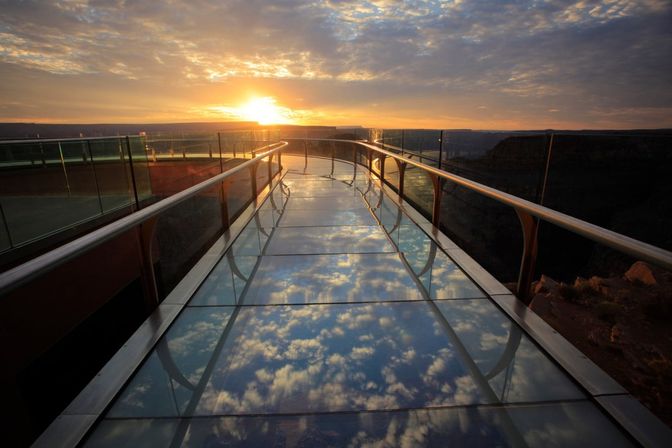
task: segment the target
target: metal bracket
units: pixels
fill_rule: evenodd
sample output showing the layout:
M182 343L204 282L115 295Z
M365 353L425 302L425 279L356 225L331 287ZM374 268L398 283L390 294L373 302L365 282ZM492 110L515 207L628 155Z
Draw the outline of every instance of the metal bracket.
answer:
M397 164L399 174L398 191L399 196L403 199L404 187L405 170L407 165L406 162L401 161L397 159L395 159L395 160Z
M137 227L137 232L138 241L140 248L141 274L141 279L147 310L150 311L156 308L159 303L159 297L154 268L152 252L153 241L158 217L157 216L148 219Z
M523 232L523 237L524 243L518 282L516 292L517 297L526 304L529 305L531 300L531 285L533 280L538 248L538 237L539 220L528 213L518 208L515 208L517 214L520 221Z
M432 221L433 227L439 228L440 222L441 201L442 195L443 180L436 175L431 173L428 173L432 181L433 189Z

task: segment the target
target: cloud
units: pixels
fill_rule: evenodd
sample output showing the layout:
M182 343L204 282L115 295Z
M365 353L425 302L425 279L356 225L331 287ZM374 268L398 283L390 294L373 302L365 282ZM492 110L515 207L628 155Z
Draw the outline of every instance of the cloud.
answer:
M27 105L0 111L7 118L36 114L28 106L35 103L46 117L70 119L85 116L109 116L118 120L205 117L212 119L218 108L234 107L250 90L275 93L281 106L302 111L304 120L362 121L374 125L419 122L446 127L468 123L511 125L524 120L542 124L623 126L650 123L670 125L669 109L672 105L672 30L672 3L662 0L636 0L546 2L412 1L317 2L297 0L266 2L253 0L156 2L147 0L37 2L7 0L0 3L0 74L6 82L0 92L6 100ZM132 104L106 108L95 106L106 95L100 89L122 94ZM70 104L65 99L77 91L92 104ZM604 116L611 111L634 111L630 114ZM38 93L45 87L52 99Z

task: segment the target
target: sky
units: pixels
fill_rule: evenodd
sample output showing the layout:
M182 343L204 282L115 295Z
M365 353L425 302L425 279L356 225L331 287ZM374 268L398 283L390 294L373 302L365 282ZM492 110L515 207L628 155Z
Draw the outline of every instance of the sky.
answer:
M0 122L107 123L255 120L260 122L401 128L544 129L615 129L672 127L672 0L403 1L389 0L352 1L252 0L82 0L40 1L0 0Z

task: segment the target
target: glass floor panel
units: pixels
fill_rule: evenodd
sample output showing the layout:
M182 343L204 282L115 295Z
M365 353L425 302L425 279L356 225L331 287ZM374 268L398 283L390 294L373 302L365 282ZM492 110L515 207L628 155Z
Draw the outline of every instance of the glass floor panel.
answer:
M323 179L314 181L302 180L293 182L287 181L283 181L289 193L289 197L296 198L341 197L343 198L354 197L361 197L361 195L356 195L357 191L350 186L343 182L332 180Z
M327 198L317 197L303 197L301 198L292 196L288 201L285 209L290 210L338 210L367 209L367 205L360 197L354 196L339 196Z
M559 404L543 404L526 406L426 409L401 411L300 415L286 416L225 417L198 418L182 421L175 419L154 420L150 419L104 420L85 446L108 448L124 446L169 446L174 439L179 442L174 446L193 447L301 447L446 447L453 446L476 447L601 447L608 448L634 446L590 402L571 402Z
M233 256L228 254L221 259L200 286L189 302L189 306L236 305L239 301L252 272L258 260L257 256Z
M210 307L206 308L192 308L184 310L178 319L156 346L152 353L121 394L108 413L108 417L144 417L179 416L183 414L203 373L203 366L207 364L213 353L215 346L231 316L234 308L230 307Z
M630 442L555 363L510 320L436 244L360 171L349 183L314 175L332 172L324 159L316 165L321 172L306 175L291 171L274 190L198 288L190 301L122 390L84 444L88 446L473 446L627 446ZM304 157L282 157L284 166L303 171ZM335 225L334 221L348 224L366 212L366 225Z
M295 304L380 301L395 300L421 300L423 296L397 254L342 254L340 255L309 255L271 256L263 257L245 297L245 305L262 304Z
M376 226L324 226L322 227L276 228L272 238L267 247L266 254L275 255L298 254L361 253L390 252L396 251L388 240L384 231Z
M459 358L448 334L441 328L430 305L425 302L257 307L247 307L240 310L200 401L195 410L195 415L217 415L399 409L403 408L492 402L492 395L481 390L463 362Z
M284 211L283 218L279 221L278 226L283 227L327 226L341 225L350 226L375 226L376 222L368 209L342 210L297 210L291 209Z
M440 309L448 324L455 333L501 402L546 401L583 398L583 394L577 388L543 352L524 334L518 326L500 312L492 302L486 299L458 300L436 302L436 306Z

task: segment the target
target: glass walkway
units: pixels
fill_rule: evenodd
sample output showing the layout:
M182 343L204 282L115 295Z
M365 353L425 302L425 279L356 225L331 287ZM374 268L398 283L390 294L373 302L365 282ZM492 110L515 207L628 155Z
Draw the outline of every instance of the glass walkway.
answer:
M364 168L324 159L282 156L287 171L211 271L84 441L85 446L291 447L362 446L379 447L448 446L627 446L632 443L579 385L520 328L428 235L429 223L409 216Z

